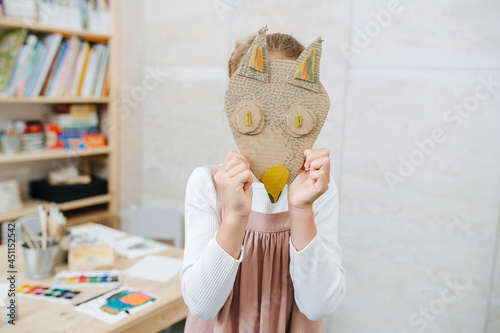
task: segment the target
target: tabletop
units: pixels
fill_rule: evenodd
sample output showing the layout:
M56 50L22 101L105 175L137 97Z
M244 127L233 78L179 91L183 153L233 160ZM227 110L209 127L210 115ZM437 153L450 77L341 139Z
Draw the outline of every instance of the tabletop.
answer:
M53 333L60 332L77 333L90 332L94 333L101 332L157 332L185 318L189 311L182 298L180 278L178 274L166 283L132 277L123 276L122 285L149 292L159 297L150 305L114 324L108 324L91 316L82 314L76 311L68 304L29 299L17 296L18 317L15 321L15 326L2 322L0 324L0 332L48 332ZM16 246L16 266L17 270L16 287L26 284L33 284L50 286L55 275L45 279L34 280L27 277L24 267L24 257L21 253L21 245ZM7 246L3 244L0 248L0 283L7 283ZM75 301L77 303L114 288L82 288L82 293ZM130 259L115 253L115 259L114 268L124 270L142 258ZM179 258L183 257L183 250L171 246L168 250L154 254ZM60 265L55 267L55 273L67 269L67 265ZM88 223L76 226L71 229L89 225Z

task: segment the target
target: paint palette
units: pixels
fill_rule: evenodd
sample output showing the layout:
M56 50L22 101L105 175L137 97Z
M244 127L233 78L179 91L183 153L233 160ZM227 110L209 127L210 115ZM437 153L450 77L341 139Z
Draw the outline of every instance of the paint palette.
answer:
M25 284L17 289L16 292L19 296L32 299L52 301L68 303L72 303L75 298L82 292L73 290L66 289L62 289L30 284Z
M61 271L57 273L53 283L53 287L61 288L62 287L69 289L88 287L111 287L115 288L121 285L122 277L122 271L114 269L116 270L98 271Z

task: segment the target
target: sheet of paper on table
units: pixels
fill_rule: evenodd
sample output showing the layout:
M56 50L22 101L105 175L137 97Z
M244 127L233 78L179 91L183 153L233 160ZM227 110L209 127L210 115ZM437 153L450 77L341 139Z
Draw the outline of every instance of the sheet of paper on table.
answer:
M96 225L91 225L72 229L71 234L71 240L70 245L75 246L87 244L110 244L117 239L128 235L124 232L111 228L98 224L94 224Z
M75 311L92 316L109 324L113 324L128 317L130 315L132 315L148 306L152 305L158 297L148 292L144 292L130 287L122 286L86 303L72 307ZM134 293L135 294L125 296L120 299L113 300L113 296L124 292Z
M150 255L142 259L124 271L124 275L139 278L164 282L168 281L177 274L178 274L182 266L182 259L162 256Z
M116 241L111 244L112 248L118 253L130 259L134 259L142 256L155 253L162 252L170 248L170 246L157 242L147 238L136 236L131 237L127 238Z

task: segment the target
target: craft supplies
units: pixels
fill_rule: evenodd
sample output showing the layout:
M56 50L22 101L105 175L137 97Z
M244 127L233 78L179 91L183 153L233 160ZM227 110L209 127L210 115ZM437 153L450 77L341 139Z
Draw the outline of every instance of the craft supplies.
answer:
M117 241L112 244L113 249L118 253L130 259L134 259L144 255L162 252L170 248L168 245L163 244L144 237L134 236Z
M70 247L68 259L68 266L71 271L81 271L99 269L111 269L114 263L114 254L109 244L97 244L93 245L83 245Z
M78 291L66 289L54 288L45 286L29 284L25 284L16 290L17 295L22 297L39 300L54 301L58 302L71 303L80 295L81 291Z
M124 232L111 228L98 224L95 224L82 227L77 227L72 229L70 246L73 246L89 244L111 244L114 240L125 237L127 234Z
M41 226L42 240L42 249L45 250L47 245L47 216L45 211L42 205L40 205L42 204L38 205L38 212Z
M319 37L306 47L295 61L268 59L266 26L260 30L235 73L231 78L225 94L225 112L235 141L241 153L246 156L252 156L250 168L254 175L263 182L271 202L276 203L286 184L291 184L299 173L304 163L304 151L312 147L320 132L330 108L330 100L328 94L320 82L320 64L323 40ZM284 101L275 96L288 96Z
M54 263L54 259L58 251L58 245L56 240L51 238L36 237L30 240L41 245L38 247L30 248L27 242L23 243L22 248L24 254L26 273L29 278L34 279L41 279L49 277L53 274ZM45 243L45 249L42 247Z
M96 271L62 271L58 272L54 279L52 287L72 289L76 288L99 287L113 287L115 288L121 285L122 279L122 271L114 269L116 270Z
M20 222L21 229L25 231L26 233L26 235L35 248L39 249L40 248L39 243L34 241L35 237L29 226L29 225L21 223Z

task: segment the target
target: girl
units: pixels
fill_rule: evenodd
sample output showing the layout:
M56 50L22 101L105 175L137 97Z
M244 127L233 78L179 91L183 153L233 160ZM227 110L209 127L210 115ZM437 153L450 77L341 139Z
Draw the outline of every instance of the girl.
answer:
M242 154L230 151L220 166L200 167L194 170L187 184L185 207L186 238L183 267L181 271L182 290L184 299L190 311L186 323L185 332L324 332L321 319L333 313L343 299L345 291L345 273L341 263L341 252L338 242L338 195L335 183L330 181L330 162L328 149L309 149L304 152L304 165L295 180L284 188L276 203L271 203L265 187L252 173L247 158ZM291 36L282 34L269 34L267 38L268 59L296 60L305 48ZM229 61L229 77L237 69L255 37L238 44Z

